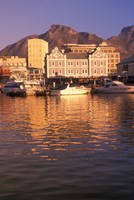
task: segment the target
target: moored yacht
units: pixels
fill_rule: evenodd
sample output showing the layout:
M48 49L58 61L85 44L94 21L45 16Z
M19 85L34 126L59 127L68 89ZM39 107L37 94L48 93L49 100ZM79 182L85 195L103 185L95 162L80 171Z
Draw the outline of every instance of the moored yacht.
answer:
M8 81L1 87L1 91L3 94L10 95L11 93L23 95L26 94L25 86L24 86L23 82L9 81Z
M101 87L94 87L91 89L91 93L134 93L134 86L130 86L126 85L122 82L118 81L107 81L103 84L105 85Z
M90 88L86 88L85 86L73 86L69 84L64 84L58 87L52 88L50 91L50 95L54 96L67 95L79 95L86 94L90 92Z

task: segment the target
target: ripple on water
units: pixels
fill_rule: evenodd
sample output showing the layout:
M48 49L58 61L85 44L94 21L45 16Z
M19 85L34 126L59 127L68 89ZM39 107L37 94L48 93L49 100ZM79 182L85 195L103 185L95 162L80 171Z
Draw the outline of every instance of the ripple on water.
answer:
M134 136L133 132L134 126L134 99L133 95L90 95L63 97L43 97L12 98L1 95L0 98L0 185L0 199L5 200L13 199L16 200L27 199L38 200L49 199L83 199L107 199L129 199L133 196L134 170Z

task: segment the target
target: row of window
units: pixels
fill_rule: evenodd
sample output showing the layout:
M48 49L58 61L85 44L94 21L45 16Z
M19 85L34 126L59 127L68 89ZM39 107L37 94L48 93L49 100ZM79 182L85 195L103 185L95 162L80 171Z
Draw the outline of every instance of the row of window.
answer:
M88 50L87 49L83 50L85 49L82 50L82 49L79 50L76 49L72 50L72 52L79 53L84 53L85 51L85 54ZM107 53L116 53L114 51L116 50L102 50L102 52ZM115 55L115 57L119 57L119 55L117 54L112 54L111 56Z
M74 65L78 66L82 66L80 65L84 66L88 66L88 62L86 61L78 61L80 62L76 61L77 62L73 61L75 62L71 61L68 61L67 64L67 66L76 66ZM63 63L61 61L57 62L52 61L51 63L50 61L50 66L58 66L56 67L62 66ZM104 61L100 61L99 65L100 64L102 66L104 66L105 62ZM93 65L96 66L97 66L98 62L97 61L93 61Z
M6 63L6 66L26 66L26 63ZM0 63L0 65L3 65L3 63Z
M84 74L88 75L88 70L86 69L81 70L77 69L75 72L73 69L68 69L67 72L67 74ZM51 75L63 75L63 73L61 69L57 70L59 71L53 69L49 72L51 72ZM104 74L104 69L100 69L98 72L95 68L93 71L93 74L98 74L96 73L103 74Z

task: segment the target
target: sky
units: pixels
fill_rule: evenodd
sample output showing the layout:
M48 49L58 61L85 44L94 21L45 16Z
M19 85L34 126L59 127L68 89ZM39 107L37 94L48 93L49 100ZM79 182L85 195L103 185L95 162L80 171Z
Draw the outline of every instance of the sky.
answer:
M104 39L108 39L112 36L118 36L123 28L129 26L134 25L134 0L0 0L0 50L11 44L15 43L24 38L30 35L36 34L39 35L44 33L50 29L51 25L56 24L70 27L78 32L87 32L98 36Z

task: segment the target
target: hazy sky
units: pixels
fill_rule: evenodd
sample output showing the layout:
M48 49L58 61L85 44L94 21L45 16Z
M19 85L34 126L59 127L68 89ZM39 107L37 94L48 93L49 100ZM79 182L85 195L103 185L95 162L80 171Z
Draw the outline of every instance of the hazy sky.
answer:
M134 0L0 0L0 50L7 46L18 41L23 38L33 34L42 34L49 30L50 26L53 24L58 24L68 26L72 28L78 32L86 32L94 34L105 39L107 39L112 36L118 36L122 28L127 26L134 25Z

